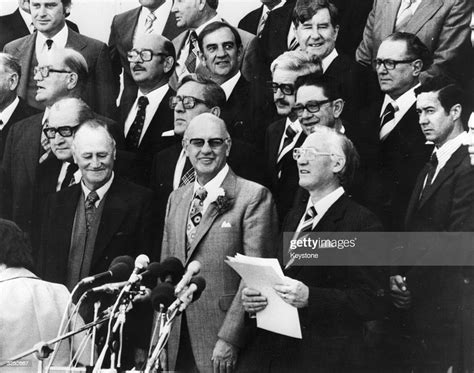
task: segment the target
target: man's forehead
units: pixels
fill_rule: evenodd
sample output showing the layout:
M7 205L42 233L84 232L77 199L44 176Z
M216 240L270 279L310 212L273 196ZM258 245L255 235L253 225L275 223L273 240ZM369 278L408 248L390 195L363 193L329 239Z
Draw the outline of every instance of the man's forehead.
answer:
M319 100L317 101L329 99L328 98L324 93L324 91L322 87L315 85L304 85L300 87L299 87L297 91L296 92L296 100L299 101L304 97L307 101L314 100Z
M204 36L203 41L203 45L218 43L221 43L230 42L235 44L235 37L231 30L227 27L222 27Z
M201 99L203 99L203 95L204 89L203 85L192 81L191 81L184 84L178 89L177 94L178 95L189 95L196 98Z
M423 92L419 94L418 93L416 105L418 109L419 108L433 107L440 105L439 99L438 96L438 92Z
M58 127L66 125L75 126L79 124L78 117L75 108L71 107L64 107L59 110L52 109L49 115L48 121L48 125L52 127Z
M294 83L300 74L298 71L282 68L278 68L278 67L274 70L273 75L273 81L277 83L281 83L294 84Z
M224 129L220 122L211 120L207 116L206 118L200 117L192 120L188 129L187 134L188 132L188 137L193 138L195 137L206 138L223 137Z
M377 57L382 58L396 58L403 57L407 54L406 45L405 41L399 40L384 40L378 50Z
M162 49L163 43L159 37L160 36L151 34L137 39L134 43L133 48L136 49L140 50L145 49L149 49L155 52L159 51Z

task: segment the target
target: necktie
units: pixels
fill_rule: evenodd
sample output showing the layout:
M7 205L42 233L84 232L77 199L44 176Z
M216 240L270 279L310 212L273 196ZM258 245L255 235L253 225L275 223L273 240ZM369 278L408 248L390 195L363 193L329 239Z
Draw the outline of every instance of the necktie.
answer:
M86 226L87 232L89 232L94 220L94 214L96 209L95 204L99 199L98 195L95 191L91 191L87 197L85 201Z
M299 43L296 37L296 31L295 27L293 23L291 23L289 33L290 36L288 37L290 40L288 44L288 51L292 51L297 49L299 47Z
M77 164L73 163L70 163L67 168L65 177L62 183L61 184L61 190L62 190L74 184L74 174L78 169L78 168Z
M186 161L183 169L183 173L182 176L180 180L179 187L183 186L195 181L195 171L188 157L186 157Z
M185 62L185 66L188 72L190 73L194 73L196 69L197 53L197 35L195 31L192 31L189 36L189 51L188 56Z
M265 10L267 11L264 11L259 22L257 29L257 37L259 37L260 38L266 22L267 21L270 10Z
M47 47L48 51L51 50L52 44L53 44L53 40L49 39L47 39L46 42Z
M302 224L300 230L300 232L307 232L312 230L312 227L314 219L317 215L317 214L316 210L314 206L311 206L306 212L303 223Z
M394 127L395 111L396 111L394 107L390 102L386 107L382 115L380 120L379 137L380 140L383 141Z
M156 17L154 13L149 13L146 18L145 25L145 32L147 33L151 33L153 30L153 24L157 17Z
M285 131L285 136L282 147L279 153L280 155L284 149L291 144L293 140L297 133L291 126L288 126Z
M396 32L400 31L404 31L413 14L411 7L415 1L416 0L402 0L401 3L400 7L400 11L398 12L395 26L395 30Z
M203 202L207 196L207 190L203 187L199 187L195 193L191 205L189 213L187 228L187 237L186 254L189 249L195 237L197 226L200 224L202 217Z
M142 133L145 120L146 112L146 106L148 105L149 101L146 96L141 96L138 100L138 107L137 114L130 128L126 137L126 146L127 150L131 151L135 151L138 149L140 138Z
M432 184L436 169L438 165L438 161L436 153L433 153L430 158L429 162L427 164L428 170L424 187L420 195L420 201L423 197L423 196Z

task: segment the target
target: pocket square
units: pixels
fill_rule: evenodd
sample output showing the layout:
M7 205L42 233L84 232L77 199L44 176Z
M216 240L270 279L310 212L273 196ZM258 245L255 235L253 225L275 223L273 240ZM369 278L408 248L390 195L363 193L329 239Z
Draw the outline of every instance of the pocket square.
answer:
M221 226L221 228L231 228L231 224L229 223L230 222L224 221Z
M171 137L175 135L174 130L170 130L162 132L161 137Z

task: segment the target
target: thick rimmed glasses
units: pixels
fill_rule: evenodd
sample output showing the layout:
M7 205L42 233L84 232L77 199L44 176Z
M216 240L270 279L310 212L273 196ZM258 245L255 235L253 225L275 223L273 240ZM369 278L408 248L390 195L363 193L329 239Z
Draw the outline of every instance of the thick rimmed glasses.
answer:
M332 100L327 99L329 100L324 100L320 101L314 100L308 101L305 105L301 104L296 104L292 109L293 113L294 113L300 117L303 113L305 109L310 113L314 113L319 112L321 106L332 101Z
M220 148L224 143L228 142L229 138L214 138L208 139L196 138L192 138L187 140L188 143L193 146L198 148L202 148L205 144L207 142L210 148L215 149Z
M190 96L174 96L169 98L169 106L173 111L177 105L181 102L184 108L187 109L192 109L197 105L195 104L200 103L206 105L208 104L203 100Z
M36 75L39 73L41 74L42 78L47 78L50 74L51 73L72 73L72 71L64 70L60 70L51 68L48 66L40 66L42 67L37 66L35 67L34 68L34 75Z
M164 53L154 53L152 50L148 49L144 49L140 51L136 49L133 49L127 52L127 58L129 62L135 62L140 58L143 62L147 62L152 60L153 56L162 56L166 57L168 56Z
M273 93L277 93L278 89L280 89L283 94L286 95L293 95L295 91L294 86L291 84L287 84L283 83L281 84L273 82L268 82L268 86L273 90Z
M402 60L382 59L375 59L373 62L376 69L381 68L379 67L383 65L387 70L394 70L398 64L404 64L413 62L416 59Z
M51 139L55 139L56 133L58 133L63 137L70 137L74 134L75 127L67 126L62 126L60 127L48 127L43 129L43 131L47 138Z

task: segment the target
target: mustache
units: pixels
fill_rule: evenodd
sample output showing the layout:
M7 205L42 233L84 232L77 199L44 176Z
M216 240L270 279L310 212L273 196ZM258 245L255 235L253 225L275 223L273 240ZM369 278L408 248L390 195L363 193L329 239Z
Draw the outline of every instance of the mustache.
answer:
M280 98L276 100L275 99L275 104L280 104L288 106L290 105L288 101L287 102L284 98Z

